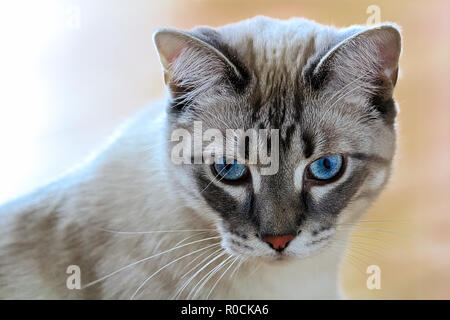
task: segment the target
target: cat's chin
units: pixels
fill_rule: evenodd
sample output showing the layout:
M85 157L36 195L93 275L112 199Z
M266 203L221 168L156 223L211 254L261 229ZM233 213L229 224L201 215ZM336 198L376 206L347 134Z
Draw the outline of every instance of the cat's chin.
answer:
M289 256L284 254L280 254L276 256L267 256L259 257L258 260L269 265L277 266L293 262L293 261L298 260L298 258L291 256Z

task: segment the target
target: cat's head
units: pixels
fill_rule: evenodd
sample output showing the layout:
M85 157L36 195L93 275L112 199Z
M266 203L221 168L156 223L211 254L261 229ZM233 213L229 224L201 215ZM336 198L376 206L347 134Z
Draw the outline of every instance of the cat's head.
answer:
M401 45L398 28L388 23L371 27L359 26L339 30L301 19L281 21L260 17L216 29L201 27L188 32L169 29L161 29L154 35L164 72L164 78L170 92L170 104L168 110L168 139L176 139L174 132L186 132L191 135L169 145L169 159L184 152L185 164L170 164L176 191L207 218L214 220L222 236L222 244L230 253L258 257L302 257L310 255L330 242L341 224L355 219L368 207L387 181L395 148L395 128L396 106L392 94L396 83ZM266 148L271 164L248 161L253 148ZM225 129L238 129L256 132L256 140L231 138ZM232 144L238 145L235 159L228 159L228 166L221 161ZM213 163L206 156L212 147L216 156ZM223 135L223 140L211 137L211 132ZM203 140L203 145L194 145L194 139ZM260 129L272 130L265 136ZM200 159L201 164L191 163Z

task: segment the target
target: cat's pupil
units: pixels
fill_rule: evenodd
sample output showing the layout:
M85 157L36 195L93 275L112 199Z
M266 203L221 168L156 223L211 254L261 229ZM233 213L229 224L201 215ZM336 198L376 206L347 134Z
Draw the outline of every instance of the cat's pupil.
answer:
M326 169L330 169L331 167L331 163L329 159L327 158L326 157L323 161L323 165Z

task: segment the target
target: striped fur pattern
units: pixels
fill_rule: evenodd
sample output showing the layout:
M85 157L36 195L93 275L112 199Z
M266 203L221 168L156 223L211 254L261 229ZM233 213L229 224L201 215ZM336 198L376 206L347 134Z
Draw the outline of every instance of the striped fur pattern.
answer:
M197 186L197 192L192 198L207 205L220 216L220 224L224 237L224 244L231 253L265 257L278 255L261 241L262 235L298 234L286 250L286 255L295 257L308 255L329 242L334 228L346 208L356 202L369 204L380 191L388 178L395 147L395 129L393 124L397 108L392 99L392 91L395 84L400 43L399 33L395 27L388 24L372 28L356 27L340 30L323 26L301 19L294 19L283 22L260 17L252 20L218 29L199 28L184 36L190 37L185 48L168 68L173 71L170 88L183 87L189 77L193 51L197 55L203 50L214 56L210 58L218 64L206 64L202 67L214 75L207 91L208 78L194 78L205 83L198 86L202 91L187 90L187 100L184 95L173 94L170 130L179 127L187 128L195 120L203 122L205 128L218 128L224 131L228 128L280 129L280 169L276 175L262 176L257 165L250 167L252 182L229 186L210 174L209 166L187 166L185 170ZM346 158L345 174L336 181L325 186L308 183L304 177L306 165L327 154L344 154ZM224 77L220 85L216 85L219 77ZM170 30L165 30L166 36L171 37Z

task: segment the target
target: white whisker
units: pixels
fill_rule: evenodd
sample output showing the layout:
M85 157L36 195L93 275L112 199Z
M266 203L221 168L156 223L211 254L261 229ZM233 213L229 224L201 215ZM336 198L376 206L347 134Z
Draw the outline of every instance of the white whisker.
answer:
M236 267L230 275L230 280L232 279L235 274L237 274L238 269L239 269L244 262L249 258L245 257L243 258L239 261L239 262Z
M190 262L183 266L183 271L196 261L206 255L210 252L211 248L200 254L196 257L190 261ZM183 274L184 275L179 278L182 279L194 269L195 269L195 266L192 268L187 272ZM200 264L204 261L202 260L199 264ZM220 250L216 250L216 252L221 250L219 249ZM214 254L214 252L210 254ZM206 260L208 257L205 258L205 259ZM197 264L196 266L198 266Z
M225 270L222 274L213 285L211 289L206 297L206 300L208 300L213 291L220 281L225 275L227 272L233 265L238 259L239 261L239 257L235 257L235 258L231 263Z
M202 235L206 232L201 231L203 232L199 232L193 235L191 235L183 239L175 244L174 246L177 246L183 243L188 240L198 236L201 235Z
M214 179L210 181L206 187L202 190L201 189L200 194L204 192L217 178L222 172L222 171L226 169L226 166L224 166L217 174L214 178ZM223 178L225 176L221 177L221 179L217 180L220 182Z
M174 263L184 258L196 253L207 249L214 246L220 245L220 241L219 243L213 244L200 249L194 251L184 255L168 263L162 267L160 268L152 274L146 279L141 284L136 290L130 298L130 300L133 300L134 298L145 284L156 275L163 270Z
M210 258L210 257L219 252L223 250L223 248L221 248L217 250L210 254L197 264L184 274L180 279L182 279L187 276L194 270L204 262Z
M210 261L199 270L184 283L178 290L172 298L172 299L176 299L181 295L184 290L195 277L200 272L212 262L213 261ZM211 257L215 254L219 253L224 250L222 247L206 257L200 262L181 277L181 279L183 278L198 267L202 265L202 263L209 259Z
M217 268L217 266L211 270L197 282L197 283L191 290L187 297L187 299L190 299L190 297L194 298L197 291L196 290L196 289L205 278ZM226 252L223 252L218 256L213 259L210 263L211 263L220 258L226 254Z
M209 280L226 264L226 262L230 260L234 256L229 256L218 265L209 272L199 281L199 285L197 289L194 293L192 297L193 298L194 298L198 295Z
M120 268L117 270L96 280L89 283L81 288L84 289L102 281L120 272L138 264L144 262L148 260L162 255L183 247L197 243L213 239L217 239L221 237L220 236L216 236L194 241L189 243L172 248L156 254L150 256Z

